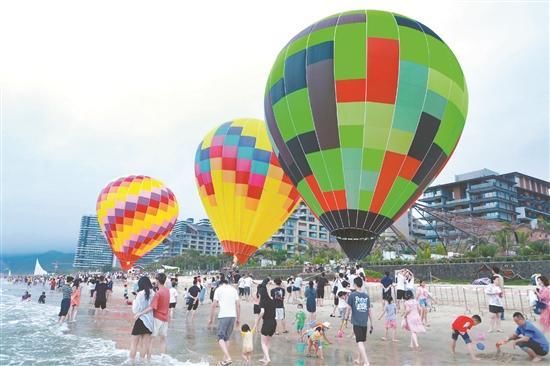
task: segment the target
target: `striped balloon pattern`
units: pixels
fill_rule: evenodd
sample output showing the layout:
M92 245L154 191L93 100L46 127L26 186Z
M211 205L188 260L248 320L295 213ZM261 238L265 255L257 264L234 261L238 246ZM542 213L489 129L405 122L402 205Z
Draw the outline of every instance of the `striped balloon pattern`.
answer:
M195 161L195 173L199 194L208 216L225 252L233 255L235 260L244 264L251 255L271 237L294 211L299 200L299 195L289 178L282 169L274 153L263 121L254 119L237 119L221 125L208 133L197 149Z
M456 147L464 126L467 113L468 93L463 72L457 59L447 44L426 25L405 16L383 11L362 10L337 14L318 21L297 34L279 53L268 78L264 104L269 133L281 165L307 204L339 242L350 258L361 258L369 253L376 237L393 223L418 197L445 165Z
M179 208L174 194L161 182L148 176L138 175L133 175L117 179L108 184L101 192L98 198L96 208L99 224L113 251L124 270L130 269L136 261L160 244L171 232L177 220Z

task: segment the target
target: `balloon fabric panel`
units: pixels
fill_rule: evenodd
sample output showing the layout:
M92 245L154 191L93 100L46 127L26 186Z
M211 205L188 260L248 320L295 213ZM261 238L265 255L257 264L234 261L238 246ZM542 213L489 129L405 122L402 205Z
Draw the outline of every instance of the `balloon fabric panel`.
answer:
M118 258L123 269L128 270L140 258L153 249L168 237L174 226L178 215L178 205L173 193L159 181L149 177L140 175L120 178L110 183L103 189L98 198L96 207L99 224L110 245L113 252Z
M269 133L282 166L308 205L334 236L374 237L391 225L414 201L445 165L459 140L467 113L468 95L463 73L454 54L439 36L422 23L394 13L368 10L342 13L324 19L306 28L291 40L279 54L271 71L266 88L265 111Z
M195 173L201 199L225 252L234 254L241 263L245 262L280 226L293 212L299 200L299 195L289 179L284 173L273 151L263 121L251 119L238 119L223 124L208 134L197 150L195 164Z

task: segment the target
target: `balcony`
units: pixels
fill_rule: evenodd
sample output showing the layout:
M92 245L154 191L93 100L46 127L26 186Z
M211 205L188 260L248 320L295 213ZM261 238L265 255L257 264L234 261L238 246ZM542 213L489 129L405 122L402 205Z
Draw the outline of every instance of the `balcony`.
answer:
M446 205L449 206L461 205L465 204L469 204L470 200L470 198L466 197L468 198L465 198L453 200L446 201Z
M459 209L451 210L448 212L456 214L467 213L471 212L471 210L468 206L468 208Z
M470 192L477 192L495 189L496 187L495 183L488 182L490 183L485 183L473 185L470 186L469 189Z

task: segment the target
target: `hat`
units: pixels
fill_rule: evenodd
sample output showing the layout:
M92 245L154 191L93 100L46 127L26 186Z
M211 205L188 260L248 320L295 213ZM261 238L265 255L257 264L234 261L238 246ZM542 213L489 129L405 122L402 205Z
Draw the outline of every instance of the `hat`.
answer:
M331 329L330 328L330 323L328 322L324 322L322 323L323 327Z

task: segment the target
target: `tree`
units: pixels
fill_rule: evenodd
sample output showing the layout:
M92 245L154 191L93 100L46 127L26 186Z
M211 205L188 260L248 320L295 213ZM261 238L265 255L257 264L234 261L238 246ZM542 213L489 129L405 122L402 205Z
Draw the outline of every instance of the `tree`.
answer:
M506 256L508 255L510 242L509 237L509 231L506 229L502 229L494 234L494 237L497 244L501 249L502 253Z
M427 260L431 259L431 246L428 244L421 244L417 250L416 255L416 259L419 260Z
M442 255L446 255L448 254L446 249L443 243L439 243L434 247L433 252L435 254Z

